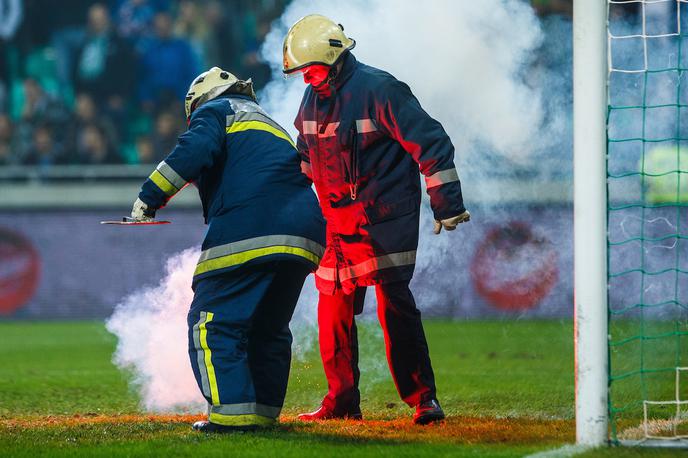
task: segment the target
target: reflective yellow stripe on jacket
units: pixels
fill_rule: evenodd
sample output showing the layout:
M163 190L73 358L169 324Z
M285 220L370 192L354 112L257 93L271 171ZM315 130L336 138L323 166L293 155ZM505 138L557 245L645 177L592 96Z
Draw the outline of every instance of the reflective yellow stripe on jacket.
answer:
M238 111L235 115L227 117L227 122L226 133L229 134L251 130L257 130L267 132L279 138L288 142L294 147L296 146L288 133L280 126L265 114L258 111Z
M289 235L271 235L242 240L210 248L202 252L197 266L194 275L198 275L208 272L238 265L260 257L276 254L287 254L301 257L317 265L320 261L324 252L323 246L307 238Z

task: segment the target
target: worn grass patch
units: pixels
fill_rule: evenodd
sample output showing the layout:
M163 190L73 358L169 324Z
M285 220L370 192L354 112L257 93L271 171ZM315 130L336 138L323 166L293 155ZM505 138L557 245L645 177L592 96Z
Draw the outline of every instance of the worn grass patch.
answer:
M546 421L542 420L496 419L465 417L453 417L442 423L424 427L412 425L407 419L305 423L296 421L294 417L284 417L278 427L256 433L239 433L217 436L212 436L192 431L189 425L202 416L174 415L80 416L60 416L7 419L0 421L0 450L11 456L38 456L45 454L60 456L102 454L111 456L136 455L150 455L183 456L190 452L214 455L225 453L247 456L314 456L323 453L327 456L368 456L372 455L395 456L459 456L463 455L518 456L540 450L544 447L573 440L573 423L569 420Z
M281 417L281 423L272 430L276 433L314 434L323 436L334 435L341 439L357 441L427 442L460 444L501 443L524 444L538 442L544 445L574 440L574 423L570 420L495 419L470 417L451 417L441 423L425 426L414 425L406 419L353 421L342 420L310 423L300 422L294 417ZM58 416L9 419L0 421L1 430L9 436L19 436L36 431L41 431L53 436L57 433L64 434L70 431L118 428L149 431L151 427L164 431L171 425L182 425L189 428L192 423L204 417L199 415L131 415L109 416L102 415L86 416L76 415L69 417Z

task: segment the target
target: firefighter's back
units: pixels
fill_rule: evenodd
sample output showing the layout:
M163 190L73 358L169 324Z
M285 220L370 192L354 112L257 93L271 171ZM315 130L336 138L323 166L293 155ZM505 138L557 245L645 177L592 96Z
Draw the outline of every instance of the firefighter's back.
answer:
M256 102L247 97L233 95L229 97L220 97L207 103L206 109L218 110L226 119L225 151L212 169L203 174L198 183L205 214L209 227L203 245L204 251L214 247L252 239L260 239L261 249L270 248L274 244L262 242L272 236L280 246L289 246L293 241L284 241L278 237L298 237L324 245L324 222L317 200L308 180L300 171L300 161L292 141L287 132L267 115ZM288 254L290 250L284 249L270 257ZM266 256L257 256L254 261L265 260Z

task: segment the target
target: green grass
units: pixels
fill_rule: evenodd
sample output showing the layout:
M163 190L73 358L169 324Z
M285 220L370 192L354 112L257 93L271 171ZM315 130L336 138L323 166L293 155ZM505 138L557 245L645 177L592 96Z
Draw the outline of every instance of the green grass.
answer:
M0 456L139 456L143 455L160 456L334 456L522 456L573 442L573 331L571 322L539 321L499 322L453 322L427 321L426 326L440 398L450 418L442 425L421 428L410 425L411 410L399 400L387 371L378 325L361 325L362 406L366 419L364 423L338 422L315 425L294 421L294 414L317 406L326 388L316 349L311 349L294 361L283 421L280 427L265 432L214 437L191 432L188 417L151 416L139 410L137 396L127 385L127 376L110 363L116 340L97 322L58 323L0 322ZM589 456L665 456L666 451L603 449Z

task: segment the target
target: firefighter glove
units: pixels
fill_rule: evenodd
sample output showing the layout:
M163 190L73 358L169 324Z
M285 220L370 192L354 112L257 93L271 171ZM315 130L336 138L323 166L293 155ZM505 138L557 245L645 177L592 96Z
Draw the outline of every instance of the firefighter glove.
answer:
M136 221L142 222L143 221L152 221L155 216L155 209L151 209L148 205L139 198L137 198L133 205L131 213L131 217Z
M467 211L465 211L459 215L439 221L435 219L434 226L434 233L439 234L443 227L448 231L452 231L457 228L458 224L470 221L470 213Z

